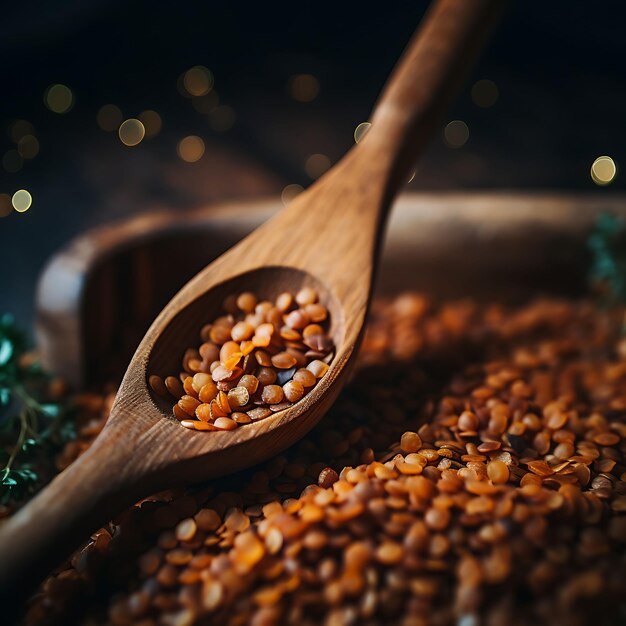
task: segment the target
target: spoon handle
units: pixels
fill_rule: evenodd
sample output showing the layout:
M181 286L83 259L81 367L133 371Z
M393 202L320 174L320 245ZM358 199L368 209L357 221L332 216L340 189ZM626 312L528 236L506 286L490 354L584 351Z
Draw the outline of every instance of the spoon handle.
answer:
M386 84L372 117L372 126L362 142L370 159L374 150L380 162L388 169L388 192L392 194L406 179L415 161L438 126L441 119L462 85L506 3L502 0L439 0L433 3Z
M279 215L259 229L247 242L252 244L244 256L250 258L261 240L267 241L275 233L300 233L300 238L306 245L278 248L285 251L284 264L310 271L312 267L343 303L350 302L350 311L358 328L359 315L364 315L370 293L370 280L374 275L385 224L394 196L406 182L410 170L439 125L442 117L456 95L505 5L505 0L435 0L405 50L384 88L372 116L369 130L335 167L296 199Z

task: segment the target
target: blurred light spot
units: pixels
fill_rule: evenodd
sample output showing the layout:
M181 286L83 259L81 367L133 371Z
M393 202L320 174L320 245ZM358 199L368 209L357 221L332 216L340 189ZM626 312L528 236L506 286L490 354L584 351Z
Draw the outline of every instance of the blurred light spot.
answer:
M357 144L365 135L369 130L371 126L371 122L362 122L355 128L354 135L354 139Z
M120 140L127 146L136 146L145 138L145 129L143 124L137 119L131 118L123 122L119 128L118 132Z
M209 122L212 129L221 132L229 130L234 124L236 119L236 115L233 109L229 106L225 105L221 105L209 114Z
M289 184L282 190L281 195L281 200L285 206L291 203L295 198L298 195L304 190L302 186L298 184Z
M9 139L10 138L16 145L22 137L26 135L34 135L35 131L33 125L29 122L25 120L16 120L9 125L8 130Z
M320 85L318 79L314 76L310 74L301 74L290 77L288 84L288 91L293 99L300 102L311 102L319 95Z
M56 84L49 87L44 94L44 101L47 107L52 111L56 113L61 114L68 112L73 107L74 98L71 90L66 86L62 84Z
M19 140L18 144L17 149L21 157L25 159L32 159L36 157L39 152L39 143L36 137L32 135L25 135Z
M196 111L200 113L207 114L213 111L218 107L219 103L219 96L215 90L211 90L209 93L203 96L197 97L192 98L192 105Z
M417 170L414 170L407 182L407 184L409 184L414 180L416 176Z
M305 166L305 170L308 176L313 179L317 179L329 169L331 165L330 159L325 154L313 154L306 159Z
M611 157L607 156L601 156L596 158L591 167L591 177L594 182L595 183L600 186L605 186L611 183L614 179L617 173L617 166Z
M483 108L487 108L493 106L496 102L499 96L498 86L492 81L488 79L481 79L474 84L471 89L471 98L476 105Z
M13 208L10 196L7 194L2 193L0 196L0 218L6 217L12 212Z
M22 189L15 192L12 197L11 201L13 206L15 210L21 213L27 211L31 207L32 203L32 196L26 189Z
M214 80L212 73L205 66L195 66L186 71L182 77L182 86L184 90L183 95L192 96L202 96L207 94L213 88Z
M203 140L197 136L187 136L178 143L177 150L179 157L183 160L189 163L196 162L201 159L205 151L205 145Z
M155 111L151 110L147 110L139 114L138 118L145 128L145 134L147 138L156 136L162 130L162 120L160 115Z
M455 120L448 123L444 130L444 138L449 147L456 148L460 148L466 143L469 137L469 129L466 123L460 120Z
M111 104L106 104L101 107L98 112L96 117L98 126L105 132L113 132L118 130L123 120L123 114L118 106Z
M2 160L2 164L5 171L9 173L15 173L19 171L22 167L23 163L23 159L16 149L12 149L4 153Z

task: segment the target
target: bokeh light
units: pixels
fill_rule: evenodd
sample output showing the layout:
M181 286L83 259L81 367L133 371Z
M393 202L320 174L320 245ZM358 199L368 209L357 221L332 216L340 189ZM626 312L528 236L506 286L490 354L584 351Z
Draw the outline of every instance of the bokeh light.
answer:
M20 156L24 159L32 159L36 157L39 152L40 147L37 138L33 135L28 134L22 137L19 141L17 146L17 150Z
M98 111L96 118L98 126L105 132L114 132L118 130L123 121L123 114L119 107L113 104L105 104Z
M232 128L236 120L236 115L234 110L230 106L224 105L219 106L209 114L209 124L212 129L219 132L224 132Z
M138 145L145 137L145 129L143 124L138 119L132 118L124 121L120 126L118 131L119 137L123 144L130 147Z
M0 193L0 218L7 217L13 210L11 199L9 195L4 193Z
M72 92L66 85L60 84L54 84L47 89L44 95L44 101L47 107L52 111L59 114L67 113L72 107L74 103L74 97Z
M2 165L4 170L9 173L16 173L22 168L23 164L23 159L17 150L12 149L5 152L2 159Z
M327 155L316 153L318 154L313 154L308 157L305 163L305 170L308 176L313 179L316 179L323 175L331 166L331 162Z
M593 181L596 185L603 186L609 185L614 179L617 173L617 166L613 159L608 156L601 156L596 158L591 167L590 173Z
M487 108L493 106L496 102L499 96L498 86L492 80L486 79L480 79L471 87L471 98L476 105L482 108Z
M290 77L288 83L288 91L294 100L305 103L313 101L318 96L320 89L320 85L318 79L314 76L310 74L300 74Z
M371 126L371 122L363 122L358 124L354 132L354 139L357 144L365 135L369 130Z
M205 151L205 146L204 142L200 137L191 135L184 138L178 143L177 150L179 157L183 160L190 163L196 162L201 159Z
M212 88L214 83L214 79L212 74L208 68L199 65L191 68L184 73L182 77L182 85L184 89L184 95L191 96L202 96L208 94Z
M145 131L145 136L149 138L157 135L162 130L162 120L160 115L156 111L150 110L146 110L139 114L138 117L139 121L143 124Z
M281 200L284 206L289 205L304 189L301 185L297 184L289 184L282 190L281 195Z
M444 130L444 137L448 146L452 148L460 148L469 140L469 129L466 123L460 120L453 120L447 124Z
M8 128L8 136L16 145L20 139L26 135L34 135L35 131L33 125L29 122L25 120L19 119L11 123Z
M11 200L13 207L16 211L21 213L25 212L29 210L32 204L32 196L28 191L24 189L20 189L14 193Z

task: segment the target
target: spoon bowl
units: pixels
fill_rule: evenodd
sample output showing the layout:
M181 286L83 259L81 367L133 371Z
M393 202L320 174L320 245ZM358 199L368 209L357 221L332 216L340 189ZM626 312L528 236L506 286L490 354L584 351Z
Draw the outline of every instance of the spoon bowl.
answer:
M167 428L173 427L168 437L172 448L182 451L167 469L170 481L182 471L181 482L189 482L188 465L198 465L191 476L195 480L202 480L233 472L261 461L281 451L303 436L320 418L341 389L336 380L342 378L351 351L344 341L344 312L340 302L319 279L302 270L283 266L262 266L218 283L171 316L160 317L155 323L162 332L149 332L136 354L145 356L133 360L118 393L119 402L114 405L110 422L112 428L125 428L124 420L132 419L142 422L161 420L168 422ZM264 299L273 300L284 290L295 292L304 287L314 287L330 313L330 335L333 339L336 349L328 371L305 397L291 407L231 431L201 432L183 428L171 414L171 404L154 392L147 383L147 378L151 373L165 374L179 371L182 354L181 347L197 343L199 329L210 320L224 314L222 303L228 295L253 290L262 295ZM211 270L211 265L194 279L206 284L210 281ZM183 459L188 460L184 467L178 468ZM182 291L176 298L185 298Z

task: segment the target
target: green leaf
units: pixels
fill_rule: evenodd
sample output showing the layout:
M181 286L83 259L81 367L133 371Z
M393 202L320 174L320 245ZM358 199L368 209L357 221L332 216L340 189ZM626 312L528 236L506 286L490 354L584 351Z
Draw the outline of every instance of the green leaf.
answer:
M12 487L18 485L18 481L14 478L12 477L14 473L10 471L12 470L5 470L4 475L1 481L1 484L5 486Z
M37 439L31 438L27 438L24 442L22 446L22 450L25 452L29 451L32 448L37 447L41 444L40 443Z
M38 361L20 359L27 347L26 339L10 315L0 315L0 433L2 437L0 448L0 504L9 506L29 498L55 473L54 458L66 443L76 438L75 410L64 402L49 402L47 395L49 375ZM12 467L1 467L10 462Z
M626 221L622 218L610 213L602 213L596 220L593 230L588 237L587 244L591 254L591 263L589 273L591 287L595 288L606 304L615 304L626 301Z
M15 473L21 477L25 482L36 482L39 478L38 474L32 470L27 468L23 468L15 471Z
M41 404L40 407L41 411L46 415L50 417L57 417L60 415L61 409L58 404Z
M74 440L77 436L77 433L75 423L70 421L64 422L59 430L60 442L64 444Z
M12 341L7 337L3 337L0 341L0 366L6 365L11 359L14 353L14 346Z

